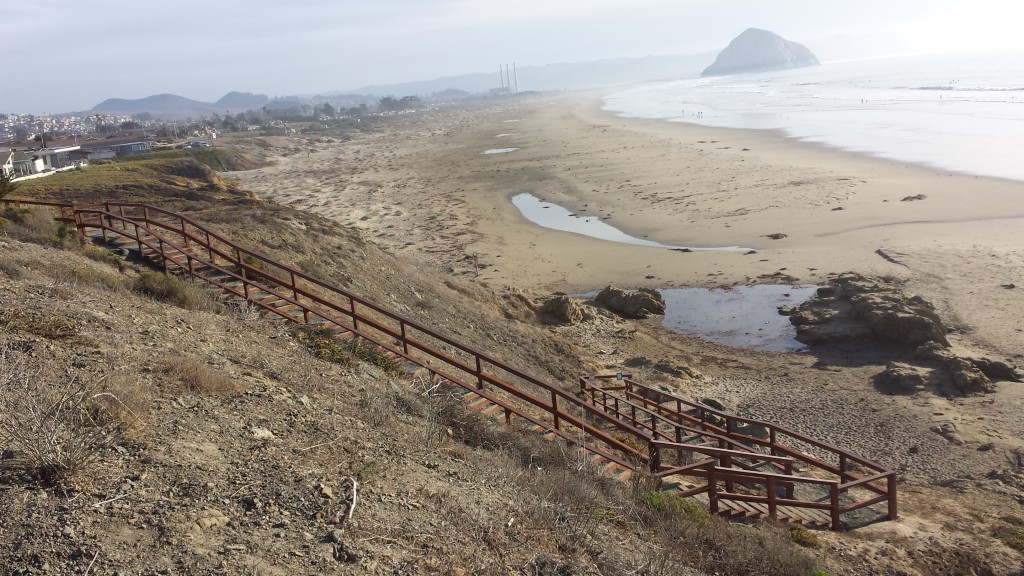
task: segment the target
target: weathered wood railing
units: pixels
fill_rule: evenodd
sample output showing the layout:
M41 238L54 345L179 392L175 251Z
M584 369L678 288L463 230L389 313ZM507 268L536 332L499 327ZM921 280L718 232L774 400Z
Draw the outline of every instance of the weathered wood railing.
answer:
M662 440L663 434L652 435L653 447L649 460L656 463L659 477L682 473L684 467L687 475L705 478L708 484L694 489L693 493L707 492L712 500L721 498L767 503L771 509L778 505L830 510L833 528L839 527L842 514L884 502L887 506L887 518L897 518L896 473L868 459L776 424L735 415L675 396L635 381L628 375L614 375L581 377L580 396L588 398L592 404L632 423L638 413L643 417L658 417L657 422L669 422L679 427L671 428L677 437L676 443ZM784 475L754 470L745 470L722 458L703 460L702 464L672 467L661 464L661 449L696 452L690 444L678 444L678 438L687 432L709 438L726 438L734 446L758 453L762 451L800 463L801 475L793 475L793 467L787 467ZM818 484L828 489L829 503L793 499L792 483ZM753 483L765 485L766 495L735 495L731 483L741 481L747 484ZM774 489L784 486L788 495L785 501L775 498ZM717 481L727 482L725 492L717 491ZM871 494L867 498L855 496L855 489ZM850 501L845 504L841 502L841 496ZM620 398L618 404L608 398Z
M301 324L335 326L411 362L502 407L507 422L514 417L535 424L561 438L630 470L648 464L648 452L633 447L621 437L643 437L642 433L623 422L599 412L574 395L534 377L499 360L449 338L417 322L271 258L239 246L188 217L150 204L108 203L100 207L84 207L47 203L51 207L61 209L63 222L69 212L80 231L97 230L106 241L117 235L129 239L138 250L147 251L165 270L182 272L247 300L284 319ZM301 313L289 314L271 303L282 303ZM22 205L43 204L22 200L5 202ZM606 430L606 426L622 433L618 436ZM592 423L595 419L604 423L604 427Z
M259 306L279 318L300 324L333 327L367 341L501 407L507 424L517 418L542 428L571 443L627 469L649 468L655 476L684 475L706 479L705 484L686 491L682 495L709 494L712 512L722 499L767 503L770 517L780 505L831 510L833 528L839 528L841 514L888 500L889 518L896 518L895 474L865 459L775 425L732 415L672 396L674 410L655 399L669 396L627 378L621 385L601 388L593 384L607 377L584 377L579 395L570 393L350 292L255 251L246 249L181 214L148 204L112 203L93 207L0 198L0 203L17 207L37 205L60 211L55 219L76 226L82 234L95 229L106 242L120 236L167 271L185 274ZM793 499L794 484L816 484L828 487L829 503ZM778 441L784 435L838 457L834 465ZM839 476L837 481L792 475L794 460ZM841 506L839 496L857 488L873 491L878 497ZM734 493L735 483L765 485L766 495ZM694 464L664 464L663 458L674 451L678 462L695 454L708 457ZM682 444L683 437L696 434L717 443L718 447ZM767 431L768 440L737 432L738 426ZM754 469L768 463L786 472L779 474ZM872 472L864 477L851 471L851 462ZM623 391L623 398L609 402L609 392ZM635 448L636 439L648 445L646 451Z

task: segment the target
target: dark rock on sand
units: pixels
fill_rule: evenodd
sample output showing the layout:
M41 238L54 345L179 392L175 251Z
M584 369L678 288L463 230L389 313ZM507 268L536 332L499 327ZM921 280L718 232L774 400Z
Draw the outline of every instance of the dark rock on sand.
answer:
M875 376L875 384L880 391L890 394L910 394L924 389L928 380L919 368L900 362L890 362L884 371Z
M656 290L643 288L630 292L609 285L599 293L595 299L596 302L603 305L610 310L628 318L640 319L648 317L653 314L660 315L665 313L665 302L661 295Z
M584 319L584 312L581 306L573 299L566 295L558 295L544 302L537 314L543 322L551 324L576 324L580 322Z
M895 281L852 274L847 274L833 280L831 285L819 288L816 298L803 303L789 319L797 331L797 339L807 344L875 339L908 347L916 347L926 342L936 342L947 347L946 331L933 306L919 296L908 296Z
M995 385L989 377L978 365L979 360L959 357L952 353L949 348L943 346L936 342L926 342L914 351L914 357L924 360L930 360L938 362L946 371L946 379L952 386L956 393L967 396L977 394L987 394L995 392ZM982 363L991 370L993 374L999 372L999 368L994 368L994 363ZM1012 372L1010 366L1004 363L998 363L1008 371Z

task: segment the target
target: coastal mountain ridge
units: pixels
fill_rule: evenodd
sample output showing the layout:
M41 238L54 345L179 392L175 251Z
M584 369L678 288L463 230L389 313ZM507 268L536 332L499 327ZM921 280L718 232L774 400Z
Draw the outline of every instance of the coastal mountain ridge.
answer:
M728 46L720 52L713 63L702 71L702 77L727 75L741 73L769 71L820 65L816 56L805 46L788 40L772 32L755 28L749 28L730 42Z
M385 96L400 97L413 95L421 97L447 100L483 93L502 86L496 71L492 73L475 73L394 84L364 86L355 90L326 92L320 95L290 96L271 99L262 94L230 92L216 102L204 102L171 94L161 94L138 99L111 98L95 106L90 112L135 114L147 112L156 117L177 119L245 111L251 109L299 106L327 101L335 105L351 106ZM520 91L554 91L592 89L655 80L694 76L714 58L713 52L691 55L665 55L517 67L515 76Z
M204 102L173 94L160 94L137 99L110 98L93 107L89 112L121 113L134 114L147 112L155 116L176 118L180 117L208 115L214 113L222 113L226 111L238 112L261 107L271 101L266 95L231 91L215 102Z

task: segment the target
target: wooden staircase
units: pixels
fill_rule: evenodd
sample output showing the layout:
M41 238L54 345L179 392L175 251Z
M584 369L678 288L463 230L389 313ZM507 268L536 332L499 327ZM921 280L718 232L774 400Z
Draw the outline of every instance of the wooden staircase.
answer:
M265 316L322 330L376 360L401 364L464 388L463 401L469 409L577 447L601 473L626 481L644 468L660 482L663 489L703 502L713 513L732 518L767 518L835 529L856 526L873 506L885 504L885 510L874 517L896 519L896 474L862 457L777 425L736 416L643 385L626 375L581 377L579 390L574 394L539 379L339 287L240 246L191 219L153 205L111 202L95 208L0 198L0 204L43 205L60 212L54 218L74 226L85 236L134 253L166 272L180 275L215 288L224 302L257 307Z

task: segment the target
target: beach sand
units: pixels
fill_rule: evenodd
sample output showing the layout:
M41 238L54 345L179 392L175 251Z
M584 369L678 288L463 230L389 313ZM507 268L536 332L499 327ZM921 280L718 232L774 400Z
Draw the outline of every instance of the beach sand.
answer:
M710 128L688 124L619 118L602 111L597 94L556 94L423 112L396 119L390 128L334 144L295 137L268 142L280 154L272 167L227 175L264 198L321 214L359 228L390 251L450 275L482 283L500 298L541 298L557 291L579 293L614 284L623 288L688 286L709 287L759 283L815 284L844 271L893 276L936 305L957 352L1021 362L1024 339L1020 314L1024 300L1024 183L945 172L795 141L773 132ZM776 353L730 348L666 331L657 320L631 321L598 316L587 323L551 328L594 372L627 371L639 360L684 367L693 377L671 377L649 367L632 370L641 379L672 387L688 398L716 398L741 414L777 422L882 462L900 472L902 519L858 529L842 549L911 561L907 551L926 541L956 551L992 529L995 511L1017 511L1024 494L1024 476L1005 475L1014 453L1024 445L1024 385L1002 381L994 394L949 398L929 391L893 396L877 389L873 379L894 356L879 348ZM610 242L544 228L527 221L509 199L524 191L583 215L598 217L629 234L668 245L746 247L751 251L677 251ZM957 429L953 437L935 432L943 426ZM515 147L513 151L491 154L484 151ZM958 511L973 510L970 521Z
M613 284L623 287L719 286L740 283L821 283L831 274L850 271L899 277L936 305L957 331L957 345L1011 357L1024 348L1024 332L1016 313L1024 299L1024 183L958 174L803 143L770 131L737 130L617 117L601 110L597 93L530 97L488 106L443 110L402 123L400 129L341 143L314 145L312 155L292 154L270 168L229 174L244 186L281 203L312 210L366 230L391 250L497 287L508 286L539 292L585 292ZM597 217L631 235L665 244L700 247L741 246L751 251L675 251L605 241L544 228L527 221L509 199L525 191L581 215ZM517 148L507 153L482 154L500 148Z

